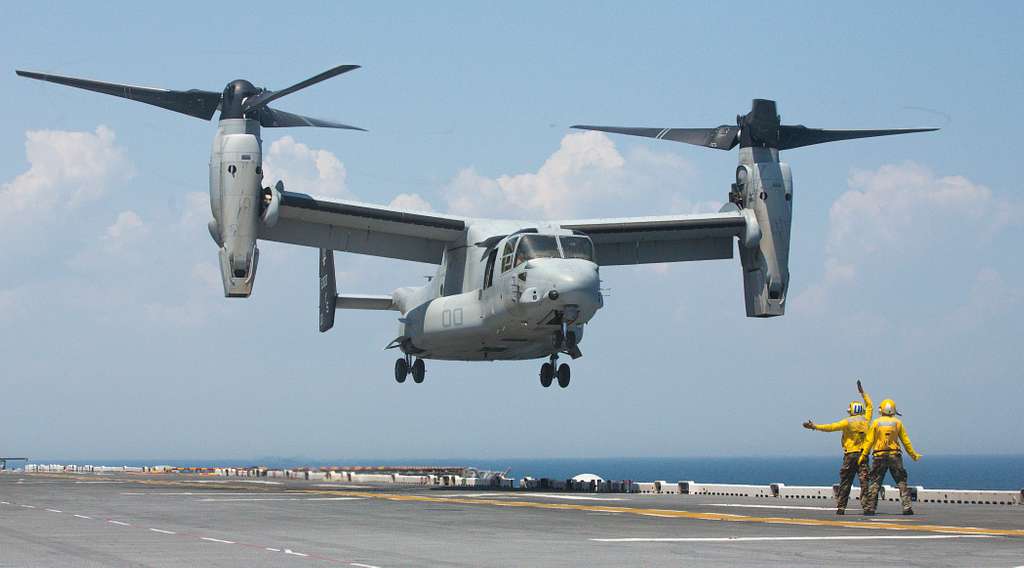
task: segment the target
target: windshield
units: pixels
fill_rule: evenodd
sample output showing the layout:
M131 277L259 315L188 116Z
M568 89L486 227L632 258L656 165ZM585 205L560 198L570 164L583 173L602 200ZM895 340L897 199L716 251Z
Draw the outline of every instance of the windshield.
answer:
M564 258L569 259L581 259L593 261L593 244L589 238L580 236L563 236L559 238L564 254Z
M555 237L548 235L524 235L519 242L515 258L515 266L528 260L540 258L561 258Z

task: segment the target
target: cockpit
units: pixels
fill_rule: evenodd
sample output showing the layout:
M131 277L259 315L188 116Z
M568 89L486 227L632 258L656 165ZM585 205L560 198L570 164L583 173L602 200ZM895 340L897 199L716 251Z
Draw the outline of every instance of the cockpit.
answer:
M593 262L594 256L593 242L587 237L576 235L560 235L525 234L506 242L502 255L502 272L509 270L530 260L546 258L581 259Z

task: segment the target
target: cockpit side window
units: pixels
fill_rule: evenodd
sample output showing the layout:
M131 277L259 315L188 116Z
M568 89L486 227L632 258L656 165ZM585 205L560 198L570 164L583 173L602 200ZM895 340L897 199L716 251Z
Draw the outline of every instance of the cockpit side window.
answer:
M484 289L491 287L493 283L493 277L495 270L496 259L498 255L498 248L495 248L490 251L485 267L484 281L483 286Z
M515 257L514 267L530 259L548 258L560 258L561 256L555 236L549 235L525 235L520 238Z
M515 239L509 239L506 243L502 255L502 262L501 267L503 272L510 270L513 266L513 253L515 246Z
M594 254L593 243L588 237L582 236L560 236L559 238L565 259L581 259L594 261Z

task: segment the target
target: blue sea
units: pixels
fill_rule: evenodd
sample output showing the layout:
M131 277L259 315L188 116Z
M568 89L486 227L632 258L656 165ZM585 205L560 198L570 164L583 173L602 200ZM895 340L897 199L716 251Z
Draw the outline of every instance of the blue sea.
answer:
M832 485L837 479L841 456L815 456L811 457L679 457L530 459L526 458L494 459L459 458L449 459L321 459L266 457L250 459L206 460L173 459L84 461L80 460L32 460L36 463L90 463L94 465L126 465L237 466L260 465L277 468L332 465L409 466L418 465L441 466L468 466L480 469L500 471L510 470L510 476L517 478L525 477L565 479L581 473L594 473L606 479L642 481L664 480L668 481L691 480L700 482L764 484L778 482L793 485ZM1021 490L1024 486L1024 455L998 455L956 456L928 455L917 463L905 458L910 484L932 488Z

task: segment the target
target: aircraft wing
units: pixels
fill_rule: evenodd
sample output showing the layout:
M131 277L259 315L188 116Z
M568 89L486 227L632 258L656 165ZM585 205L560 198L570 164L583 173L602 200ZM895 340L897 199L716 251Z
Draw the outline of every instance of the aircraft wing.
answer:
M260 226L259 239L390 258L440 264L446 245L459 240L465 235L466 223L463 218L426 212L413 212L384 206L348 201L332 201L292 192L282 192L278 220L273 227Z
M732 210L718 213L563 221L559 223L562 228L578 231L590 237L594 243L597 263L602 266L703 260L733 258L733 237L739 237L740 241L748 246L760 240L760 230L754 215L748 211Z

